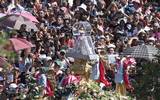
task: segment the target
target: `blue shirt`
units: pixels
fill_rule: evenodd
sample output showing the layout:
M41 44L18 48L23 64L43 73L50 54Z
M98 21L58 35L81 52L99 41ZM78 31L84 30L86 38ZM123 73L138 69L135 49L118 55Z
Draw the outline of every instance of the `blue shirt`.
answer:
M108 60L109 64L115 64L116 62L116 58L114 58L118 56L118 54L108 54Z
M19 63L19 68L20 72L25 72L26 68L24 63Z

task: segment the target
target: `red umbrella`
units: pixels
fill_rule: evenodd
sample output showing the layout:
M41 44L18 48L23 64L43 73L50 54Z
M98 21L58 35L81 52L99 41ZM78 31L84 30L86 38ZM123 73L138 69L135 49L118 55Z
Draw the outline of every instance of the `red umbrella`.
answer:
M33 44L28 41L24 39L16 38L10 38L9 40L11 41L11 45L12 45L14 50L17 51L30 48L33 47Z

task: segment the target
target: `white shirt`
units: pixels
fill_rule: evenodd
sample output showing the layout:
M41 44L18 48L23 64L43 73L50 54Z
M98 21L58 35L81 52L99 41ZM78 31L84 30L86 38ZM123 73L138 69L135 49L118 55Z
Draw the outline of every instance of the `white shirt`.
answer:
M59 69L67 69L69 62L70 61L66 58L62 60L62 67Z

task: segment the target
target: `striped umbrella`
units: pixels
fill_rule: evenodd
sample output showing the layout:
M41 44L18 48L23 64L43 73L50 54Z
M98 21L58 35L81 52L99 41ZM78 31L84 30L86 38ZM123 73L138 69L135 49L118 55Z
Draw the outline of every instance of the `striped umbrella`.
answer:
M156 54L158 53L158 49L156 47L149 45L137 45L139 46L130 47L124 50L122 54L121 55L121 56L125 56L130 55L131 57L144 59L149 60L153 60L154 59Z

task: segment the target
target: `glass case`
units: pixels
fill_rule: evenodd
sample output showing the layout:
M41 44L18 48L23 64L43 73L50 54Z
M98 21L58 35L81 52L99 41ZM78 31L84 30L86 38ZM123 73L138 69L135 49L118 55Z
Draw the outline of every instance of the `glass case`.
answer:
M69 49L67 53L68 56L73 57L78 59L93 60L97 60L99 56L95 53L95 47L92 40L91 36L91 32L92 28L90 24L91 23L89 23L86 21L82 21L75 23L72 28L73 33L75 41L74 47Z
M83 34L88 35L92 34L91 33L92 28L89 22L85 21L82 21L75 23L72 28L72 31L74 36Z
M92 40L91 36L79 36L81 37L76 37L75 40L75 44L73 48L69 49L67 55L71 57L73 57L79 59L95 60L99 59L98 58L98 56L95 52L95 48L93 43Z

